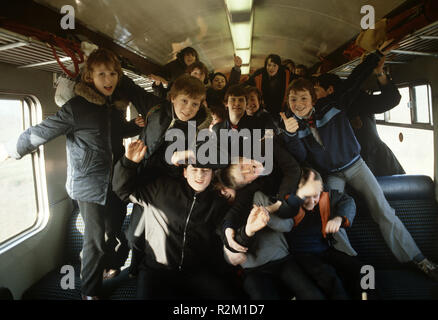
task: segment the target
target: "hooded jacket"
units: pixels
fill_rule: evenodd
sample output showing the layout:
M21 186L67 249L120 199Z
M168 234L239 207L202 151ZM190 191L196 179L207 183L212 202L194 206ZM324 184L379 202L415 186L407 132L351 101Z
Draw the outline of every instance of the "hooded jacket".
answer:
M8 146L9 154L18 160L25 155L34 151L40 146L61 135L66 135L67 170L66 190L70 197L75 200L105 205L108 190L110 186L113 164L124 154L123 138L138 134L140 128L133 121L127 122L125 118L125 113L128 102L122 100L112 101L111 97L107 99L93 88L80 81L75 87L76 96L68 101L57 113L49 117L38 124L29 128L19 136L18 140L11 142Z

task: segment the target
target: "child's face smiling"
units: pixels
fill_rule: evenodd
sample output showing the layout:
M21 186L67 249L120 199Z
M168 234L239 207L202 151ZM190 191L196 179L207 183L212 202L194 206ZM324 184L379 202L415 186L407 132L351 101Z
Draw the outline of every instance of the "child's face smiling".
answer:
M303 90L301 91L290 91L289 98L289 105L293 113L300 118L308 116L312 110L313 106L312 98L308 90Z
M188 121L196 116L201 104L203 97L199 97L195 98L191 97L186 94L178 94L175 98L171 98L174 108L175 113L178 119L182 121Z
M188 183L192 189L196 192L201 192L205 190L209 185L211 181L212 177L212 169L204 168L200 168L194 167L190 164L188 167L184 169L184 176L187 180Z
M108 68L105 64L100 64L92 67L92 72L91 77L95 87L101 93L106 96L111 96L115 89L117 85L118 81L118 73L112 68Z
M186 53L184 56L184 63L187 65L185 66L189 66L196 61L196 56L192 53Z
M255 92L251 92L248 97L248 102L246 108L246 113L250 116L252 116L259 110L260 106L258 96Z
M266 66L266 70L269 76L272 77L276 75L279 69L279 66L270 59L269 59Z
M320 193L317 193L317 194L305 198L303 203L302 206L305 210L312 211L314 208L319 202L320 197Z

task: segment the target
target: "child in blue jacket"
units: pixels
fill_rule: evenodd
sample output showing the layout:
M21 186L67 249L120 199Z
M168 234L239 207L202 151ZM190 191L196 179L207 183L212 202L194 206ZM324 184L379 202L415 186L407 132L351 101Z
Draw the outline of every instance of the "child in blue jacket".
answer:
M285 129L283 137L289 151L299 162L307 162L327 177L327 184L330 189L335 189L343 192L344 188L347 183L361 195L365 200L372 218L378 223L384 239L395 256L400 262L414 262L421 270L434 279L438 281L438 269L436 265L425 258L408 231L396 215L394 209L390 207L377 180L360 156L360 145L356 139L347 116L346 112L356 97L363 82L373 71L389 49L382 52L378 50L367 57L350 75L342 92L337 92L317 101L314 87L311 81L306 79L299 79L292 82L287 91L289 110L281 115ZM387 42L381 48L388 44Z

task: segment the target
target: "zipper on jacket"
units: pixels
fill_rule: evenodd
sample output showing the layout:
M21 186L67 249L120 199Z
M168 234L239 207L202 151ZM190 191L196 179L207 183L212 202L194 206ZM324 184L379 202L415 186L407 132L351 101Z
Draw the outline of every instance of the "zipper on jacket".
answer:
M180 264L178 268L179 268L179 271L181 271L184 257L184 251L186 239L186 235L188 223L196 201L196 195L195 193L193 200L190 210L185 223L183 238L183 242L181 256Z

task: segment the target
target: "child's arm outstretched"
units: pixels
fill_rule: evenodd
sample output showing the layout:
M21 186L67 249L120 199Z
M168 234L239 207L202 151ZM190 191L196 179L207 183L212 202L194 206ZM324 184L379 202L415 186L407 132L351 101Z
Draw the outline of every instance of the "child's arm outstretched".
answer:
M362 84L372 73L373 71L378 65L381 59L398 45L392 43L394 40L387 40L374 52L368 55L363 62L358 65L352 72L347 79L343 82L341 90L336 90L333 94L321 99L318 105L324 108L331 108L333 105L339 109L347 109L352 106L358 95Z
M48 142L61 135L67 134L73 130L75 124L71 106L68 102L54 115L50 116L37 125L30 127L26 130L16 139L9 141L2 147L3 151L2 160L9 158L21 159L25 155L34 151L40 146Z

